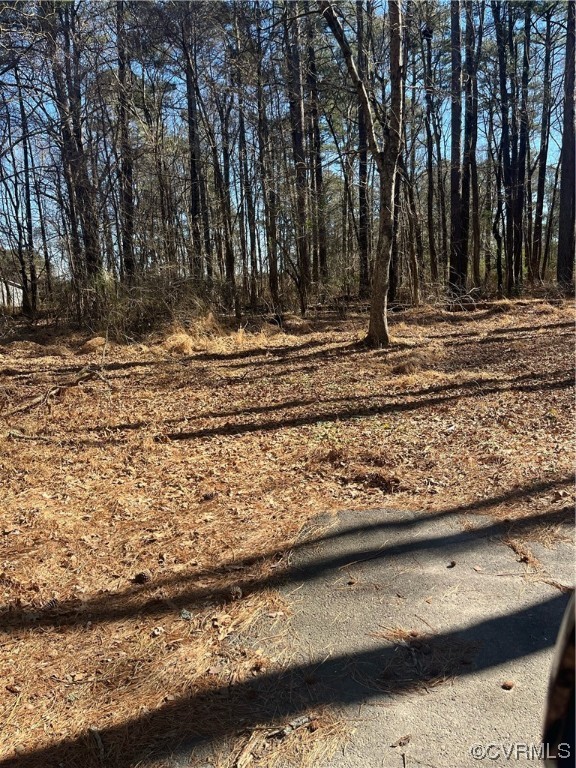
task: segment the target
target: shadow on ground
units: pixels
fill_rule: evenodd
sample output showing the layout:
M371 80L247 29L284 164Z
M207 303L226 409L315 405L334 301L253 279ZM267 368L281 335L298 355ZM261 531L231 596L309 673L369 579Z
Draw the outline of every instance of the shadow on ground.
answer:
M265 725L283 724L299 714L328 705L346 705L368 701L373 697L411 692L415 685L433 685L440 674L467 676L540 652L552 645L568 596L557 594L507 613L472 622L458 630L447 629L437 632L429 643L374 641L371 648L334 654L322 661L298 660L286 668L263 672L253 678L237 682L214 681L212 689L201 693L191 687L189 693L120 724L64 741L33 752L0 760L0 766L83 768L133 768L154 760L169 763L174 754L203 755L206 748L217 748L236 735ZM307 556L270 578L240 581L244 593L274 586L309 584L363 563L401 572L413 562L441 564L448 557L462 558L510 531L510 523L483 522L472 530L459 530L453 517L471 511L466 507L456 507L439 515L413 515L400 519L393 514L378 525L349 525L343 530L327 531L303 543ZM87 604L81 612L32 618L24 613L3 615L5 630L13 631L40 626L114 620L140 614L173 611L175 604L189 607L205 600L224 600L224 592L186 587L170 607L158 600L130 606L130 595L104 596ZM515 522L515 534L526 533L542 525L562 524L572 513L566 509L531 516ZM451 535L430 536L426 527L419 533L420 526L437 525L442 518L452 518ZM438 649L451 649L449 669L430 662L431 656L438 659ZM376 535L391 537L387 546L365 546ZM417 589L428 589L424 572L412 577ZM324 543L337 540L337 550L322 551ZM412 664L417 674L406 675L406 667ZM545 490L546 482L537 487Z
M51 766L94 768L103 765L125 768L142 764L145 760L167 758L173 754L175 745L184 738L191 753L206 741L215 744L234 733L268 723L281 723L311 708L332 704L348 704L366 700L372 693L362 680L371 679L373 690L384 689L391 694L401 693L407 684L389 675L389 669L397 663L398 652L406 647L402 643L356 654L332 657L323 664L320 678L318 663L296 665L284 670L262 675L257 679L232 685L218 686L208 694L188 696L164 705L156 711L101 732L102 755L90 734L76 740L68 740L33 753L0 761L0 766L44 767ZM470 627L463 631L436 636L435 643L465 648L491 646L504 635L509 639L506 652L487 656L481 664L470 664L468 655L457 663L457 674L464 675L535 653L553 644L567 600L566 595L557 595L545 601L507 616L494 618ZM428 676L421 677L421 684L434 680L438 673L431 669ZM537 627L547 627L547 633L533 632Z
M345 567L351 560L347 551L332 557L318 556L304 566L293 568L289 565L290 555L300 549L337 539L350 542L350 549L360 534L386 532L392 535L412 531L431 522L462 516L473 521L472 515L490 507L527 496L571 486L573 481L570 476L532 484L470 504L458 506L436 513L425 513L387 522L354 526L344 530L326 531L316 536L313 532L289 550L269 551L244 560L231 560L214 569L193 571L187 576L178 575L155 580L147 585L130 587L124 591L88 599L81 604L76 601L63 601L52 611L39 612L7 606L0 614L2 625L0 632L6 633L29 628L115 621L139 615L152 615L158 617L173 612L175 608L195 608L209 601L223 603L230 599L230 584L219 585L218 580L230 573L231 566L235 575L233 584L241 589L243 595L302 581L318 579L330 569ZM491 538L526 536L542 527L564 526L572 531L574 516L572 507L566 506L555 510L548 510L513 521L509 520L484 522L471 530L458 530L447 536L430 537L372 549L354 550L354 557L364 561L373 560L391 561L421 553L432 553L451 548L471 549L480 541ZM278 564L271 576L253 578L245 574L239 578L238 574L261 565L264 559L273 559ZM179 594L173 595L169 603L162 599L146 595L163 587L180 588ZM214 587L193 587L194 583L212 578Z

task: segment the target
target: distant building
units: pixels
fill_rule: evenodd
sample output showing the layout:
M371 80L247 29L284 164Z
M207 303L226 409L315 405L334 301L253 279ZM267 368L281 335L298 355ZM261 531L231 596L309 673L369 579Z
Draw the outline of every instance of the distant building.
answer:
M22 306L23 292L21 285L10 280L5 280L0 278L0 309L11 309L9 310L20 309Z

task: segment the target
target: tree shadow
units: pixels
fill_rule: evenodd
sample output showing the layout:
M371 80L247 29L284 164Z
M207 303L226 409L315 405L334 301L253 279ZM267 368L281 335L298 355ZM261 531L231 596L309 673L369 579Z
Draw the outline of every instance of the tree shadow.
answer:
M520 344L528 341L533 342L535 337L531 334L521 335L510 333L512 334L501 334L497 336L478 336L471 340L452 339L448 340L444 343L446 347L466 347L473 343L482 346L504 344ZM553 338L558 339L566 337L573 338L574 334L570 332L565 333L556 333ZM548 346L550 343L550 338L542 337Z
M167 576L141 586L135 585L124 591L84 600L63 601L50 610L22 609L9 605L1 613L2 631L6 633L28 628L75 626L89 621L93 624L111 622L137 616L153 616L159 618L182 608L190 609L209 604L225 604L232 599L230 587L239 588L243 596L269 589L289 585L301 580L315 580L331 569L345 567L350 564L351 550L336 557L318 558L305 566L292 567L289 556L300 549L338 539L354 540L360 534L385 530L398 534L444 518L480 512L486 508L522 497L573 484L573 478L567 477L516 489L500 496L430 514L408 515L405 521L354 526L335 532L326 531L317 536L305 531L302 540L288 548L260 553L254 557L226 562L217 568L193 571L187 575ZM543 526L550 527L574 524L572 507L563 507L552 512L544 512L514 520L496 521L450 535L403 542L385 547L354 549L353 556L360 561L381 560L391 561L421 552L433 552L443 549L456 553L468 550L484 539L527 535ZM260 576L260 567L267 560L275 559L275 568L271 574ZM190 583L211 581L212 585L190 588ZM168 602L162 594L167 587L173 592ZM256 575L245 574L253 568Z
M284 358L304 350L328 345L326 341L313 339L296 345L283 345L258 347L230 352L200 352L181 358L180 361L184 363L191 360L212 361L218 361L225 362L237 360L244 360L257 357L274 356Z
M92 732L20 755L17 759L8 757L0 761L1 767L42 768L46 766L96 768L132 768L148 760L169 759L176 751L190 759L195 753L204 756L210 747L217 747L236 734L267 726L282 725L299 714L328 705L337 706L367 702L385 692L391 696L412 690L416 681L423 687L437 677L437 670L421 665L417 676L409 680L394 674L406 649L406 643L384 643L378 647L351 654L333 655L326 659L292 664L289 668L266 672L239 682L215 684L211 690L201 693L193 692L164 703L154 711L129 718L121 724L99 730L97 740ZM537 653L553 645L567 599L567 595L559 595L506 615L488 618L459 630L437 634L433 639L434 648L455 648L456 656L452 659L450 673L463 677ZM411 655L417 663L418 648L412 648ZM470 648L476 649L475 657L470 655Z
M143 368L159 366L174 361L156 360L143 360L139 361L128 361L108 362L101 365L85 361L76 365L53 367L36 368L31 370L23 370L19 371L12 367L0 369L0 375L14 377L24 375L29 376L37 374L48 373L56 375L77 374L81 373L87 366L92 366L100 372L107 372L129 370L135 368Z
M568 328L575 330L575 325L573 321L563 321L561 322L530 326L517 326L495 329L490 333L496 335L501 334L505 335L514 332L534 332L539 330L548 331L553 329Z
M456 325L463 326L481 321L495 315L512 314L512 310L502 307L502 305L496 305L491 307L477 308L471 306L460 311L430 311L423 315L421 314L409 315L398 317L399 321L407 325L425 326L438 325Z
M155 711L130 715L123 723L91 732L25 754L0 760L0 767L41 768L55 766L66 768L131 768L149 760L166 760L180 746L181 753L204 752L239 734L261 726L285 724L292 717L326 705L342 705L369 700L372 696L408 692L437 678L437 669L428 662L450 648L449 675L467 675L537 652L552 645L566 599L561 595L506 616L487 619L460 630L436 634L421 659L418 645L384 643L368 651L333 656L324 661L312 660L293 664L288 668L263 672L237 682L213 681L210 689L199 692L192 687L184 696L169 696ZM398 538L421 525L451 516L468 515L490 506L572 483L570 476L514 489L499 496L451 508L435 514L407 515L405 519L349 526L343 530L310 531L291 551L311 547L315 554L304 563L293 565L286 556L270 576L238 576L241 570L260 565L264 557L285 556L283 550L224 564L218 569L197 571L186 576L177 576L116 595L100 595L80 606L71 603L59 605L53 613L33 617L23 611L9 611L1 617L4 633L53 626L60 632L70 625L121 620L150 615L167 615L182 607L223 604L230 600L229 584L197 588L193 582L230 575L245 595L266 589L311 582L358 561L379 561L385 565L404 562L418 554L445 553L447 558L461 555L489 539L510 535L527 534L542 525L551 526L573 521L573 510L567 507L551 513L544 512L514 521L483 523L473 530L455 530L452 535L430 536L417 541ZM396 542L384 547L367 547L357 540L359 534L384 531L396 536ZM146 592L180 583L183 589L169 601L153 596L142 602ZM314 548L323 542L338 539L345 544L338 557L316 554ZM418 673L406 675L406 665L416 658Z
M288 362L294 362L316 360L320 361L333 358L338 358L346 355L350 357L356 355L362 356L375 354L375 350L366 346L363 341L345 342L338 344L323 341L282 348L265 348L261 354L268 356L264 362L266 366L275 366L282 365ZM233 362L227 366L236 370L254 365L255 361L249 358L253 356L246 354L240 353L236 356L243 361ZM219 360L235 360L235 355L225 356L205 357L199 356L188 359ZM383 351L386 353L393 349L408 348L413 349L413 345L403 342L399 342ZM321 349L315 349L309 352L304 351L310 347L325 347Z
M490 329L488 338L492 336L505 335L506 336L517 333L535 333L539 331L547 331L564 328L570 328L575 329L574 323L570 321L564 321L555 323L529 326L509 326L501 328ZM481 331L465 334L460 331L446 333L440 332L433 338L446 339L457 338L459 339L466 338L477 340L481 334L487 333L485 331ZM570 335L568 334L555 334L554 337L558 335Z
M328 398L321 401L317 399L296 399L263 405L250 406L239 409L201 412L181 418L166 419L160 423L164 426L171 426L188 423L204 419L230 418L271 413L315 406L319 404L360 403L378 401L384 398L395 401L409 397L419 398L430 395L439 395L445 393L458 393L455 397L479 396L513 390L526 391L533 391L540 388L562 388L574 383L572 379L556 379L567 374L564 370L537 374L528 374L514 378L513 382L496 377L485 379L434 385L420 389L406 389L401 392L345 397ZM124 422L84 427L73 432L111 432L132 431L149 426L149 422L140 420L136 422ZM409 410L454 399L448 396L439 400L419 400L405 404L381 406L375 414L370 410L373 416L381 412ZM318 420L323 421L342 418L343 411L333 416L326 414L318 414ZM183 437L173 437L184 433L176 432L163 436L172 439L186 439ZM234 433L234 425L226 425L230 434ZM356 411L350 413L350 418L358 417ZM471 394L459 394L469 390ZM277 428L285 426L282 421ZM257 430L259 426L255 424L253 429Z
M266 432L281 429L300 427L324 422L345 421L361 418L379 416L392 413L404 413L427 407L441 406L465 398L501 393L507 391L528 392L572 388L575 380L571 377L560 381L556 380L544 382L516 383L506 387L495 386L483 387L480 381L472 391L461 392L462 386L453 387L459 392L440 397L427 397L414 401L368 405L360 407L317 412L276 420L219 425L192 430L166 433L159 439L174 440L188 440L209 437L245 434L260 431ZM342 401L351 403L368 401L379 396L346 398ZM326 404L334 401L321 401Z

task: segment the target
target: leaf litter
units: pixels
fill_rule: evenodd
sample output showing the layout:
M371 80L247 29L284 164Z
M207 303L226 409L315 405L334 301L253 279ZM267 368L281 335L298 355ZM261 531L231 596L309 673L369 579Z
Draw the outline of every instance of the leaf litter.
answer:
M0 340L0 495L1 678L7 682L0 703L0 759L39 766L47 763L33 752L62 744L61 765L101 766L104 752L108 765L168 765L154 753L157 740L184 738L188 724L174 721L171 708L192 694L197 704L192 717L214 720L232 740L220 763L242 765L317 764L342 741L344 730L333 711L312 713L297 728L261 717L261 728L241 725L255 704L239 701L233 719L217 691L290 666L291 650L285 635L289 612L275 589L300 531L321 512L381 506L452 513L468 524L478 512L508 523L507 541L519 556L531 553L526 542L541 538L548 544L569 534L573 516L572 455L574 309L571 304L524 301L472 313L451 313L432 308L411 309L394 319L394 347L372 352L359 344L366 320L293 322L286 333L265 324L230 334L211 316L200 330L181 326L141 344L120 345L46 331L41 343L24 338ZM270 660L251 639L263 631L278 650ZM153 734L149 717L165 712ZM437 675L444 680L454 672L450 662ZM534 517L534 523L516 530L516 523Z

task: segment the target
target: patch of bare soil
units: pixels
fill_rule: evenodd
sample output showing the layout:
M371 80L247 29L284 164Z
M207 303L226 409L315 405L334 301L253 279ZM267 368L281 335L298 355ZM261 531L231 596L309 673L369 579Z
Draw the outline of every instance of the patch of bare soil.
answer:
M6 690L0 700L0 766L167 766L168 746L191 732L229 738L229 765L271 765L292 756L299 764L342 736L330 712L320 712L290 731L263 703L257 727L254 683L289 665L289 650L283 641L286 612L275 591L289 551L304 523L326 510L383 506L451 513L464 522L477 512L510 520L509 546L529 559L529 540L549 542L568 534L573 520L573 389L574 307L527 301L471 313L421 309L398 315L392 329L397 343L388 350L370 351L360 346L364 317L321 327L313 322L285 334L278 329L222 335L213 317L201 328L178 328L145 344L121 346L103 339L38 337L39 341L0 338L0 590L0 677ZM254 625L277 642L278 656L270 659L247 636ZM517 534L513 521L528 516L533 524Z

